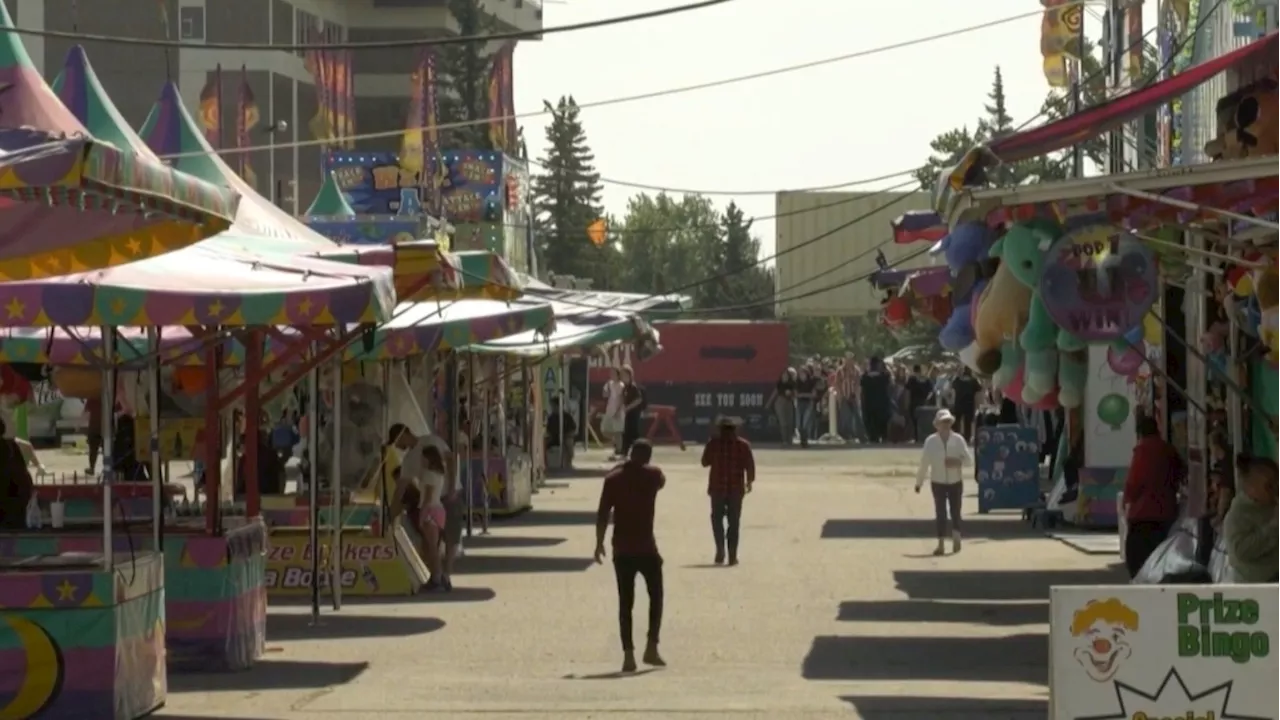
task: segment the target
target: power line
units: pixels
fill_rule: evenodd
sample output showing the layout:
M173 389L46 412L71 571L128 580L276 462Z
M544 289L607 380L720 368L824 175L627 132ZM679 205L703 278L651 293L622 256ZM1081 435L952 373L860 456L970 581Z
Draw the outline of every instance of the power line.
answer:
M521 31L454 37L439 37L399 40L328 43L229 43L207 42L198 43L135 37L11 27L0 29L0 31L45 38L54 38L74 41L145 47L160 47L173 49L194 47L205 50L254 51L365 50L433 47L526 39L539 39L544 36L625 24L695 11L729 3L735 0L702 0L698 2L634 14L560 26L555 26L534 31Z
M955 30L822 59L718 80L578 104L579 110L611 106L715 88L791 73L954 37L1041 15L1042 11L1037 10ZM358 134L344 138L351 140L381 139L402 136L405 132L434 130L440 131L510 120L520 120L552 114L548 109L439 124L431 126ZM163 160L211 154L227 155L331 144L332 140L312 139L238 148L228 148L210 151L195 151L162 156Z

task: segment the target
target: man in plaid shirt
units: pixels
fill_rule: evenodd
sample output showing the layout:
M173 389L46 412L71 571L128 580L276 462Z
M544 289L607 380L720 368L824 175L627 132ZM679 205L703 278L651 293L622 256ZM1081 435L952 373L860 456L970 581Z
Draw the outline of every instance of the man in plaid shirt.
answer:
M738 419L721 415L717 420L718 435L710 439L703 451L701 465L709 469L708 493L710 497L712 529L716 547L714 562L718 565L725 563L726 540L728 547L728 565L738 565L739 530L743 496L751 491L755 478L754 456L749 442L737 435Z

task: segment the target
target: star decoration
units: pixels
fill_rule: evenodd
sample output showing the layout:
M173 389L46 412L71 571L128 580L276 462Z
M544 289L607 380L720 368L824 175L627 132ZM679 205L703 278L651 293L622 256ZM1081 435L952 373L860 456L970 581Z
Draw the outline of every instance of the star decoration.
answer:
M1114 714L1097 716L1077 717L1076 720L1125 720L1144 713L1151 718L1172 717L1182 717L1193 713L1197 718L1208 714L1220 720L1267 720L1263 717L1233 714L1228 711L1234 681L1227 681L1197 693L1191 692L1176 668L1171 668L1155 691L1150 693L1138 689L1123 682L1115 681L1114 686L1119 710Z
M305 316L309 316L311 313L313 305L312 301L309 297L305 297L297 304L297 310Z
M116 298L111 301L111 309L113 314L117 316L122 315L126 308L126 302L121 298Z
M214 319L219 319L224 309L224 306L219 299L215 299L206 308L209 318Z
M24 303L15 296L11 298L9 302L5 305L9 319L22 319L25 315L26 308Z
M503 478L500 474L494 474L487 478L485 484L490 497L495 498L502 498L505 485Z
M64 579L62 583L56 587L59 602L74 601L77 590L76 586Z
M130 238L125 244L126 249L128 250L130 255L135 256L139 255L142 250L142 244L137 238Z

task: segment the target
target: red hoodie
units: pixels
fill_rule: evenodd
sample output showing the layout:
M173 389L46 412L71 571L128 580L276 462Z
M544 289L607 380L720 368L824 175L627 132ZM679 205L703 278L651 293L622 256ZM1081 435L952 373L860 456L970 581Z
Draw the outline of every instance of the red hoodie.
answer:
M1178 515L1177 491L1185 475L1185 465L1176 450L1160 437L1142 437L1135 446L1124 489L1124 501L1127 507L1126 517L1129 522L1170 522L1176 520Z

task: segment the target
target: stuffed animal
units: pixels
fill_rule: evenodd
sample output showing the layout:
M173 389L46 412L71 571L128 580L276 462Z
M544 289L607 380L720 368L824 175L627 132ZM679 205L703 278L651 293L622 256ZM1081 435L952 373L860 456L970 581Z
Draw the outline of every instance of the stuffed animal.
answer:
M975 370L981 374L996 377L996 387L1001 387L999 379L1008 382L1020 361L1020 353L1014 353L1018 334L1026 324L1031 300L1031 291L1029 287L1019 282L1007 266L1000 264L973 304L973 318ZM1005 360L1018 362L1005 368Z
M1214 160L1228 160L1254 157L1275 156L1278 150L1277 95L1277 84L1275 78L1264 78L1241 88L1221 99L1217 105L1217 137L1205 145L1205 152Z
M968 222L957 226L940 243L952 277L951 298L953 309L939 334L939 342L945 349L957 351L970 345L974 340L971 306L973 299L979 296L986 283L985 262L991 239L991 233L984 223Z
M1280 358L1280 310L1278 306L1278 285L1277 268L1273 266L1256 272L1254 283L1260 313L1259 334L1260 339L1268 351L1267 360L1274 366Z

